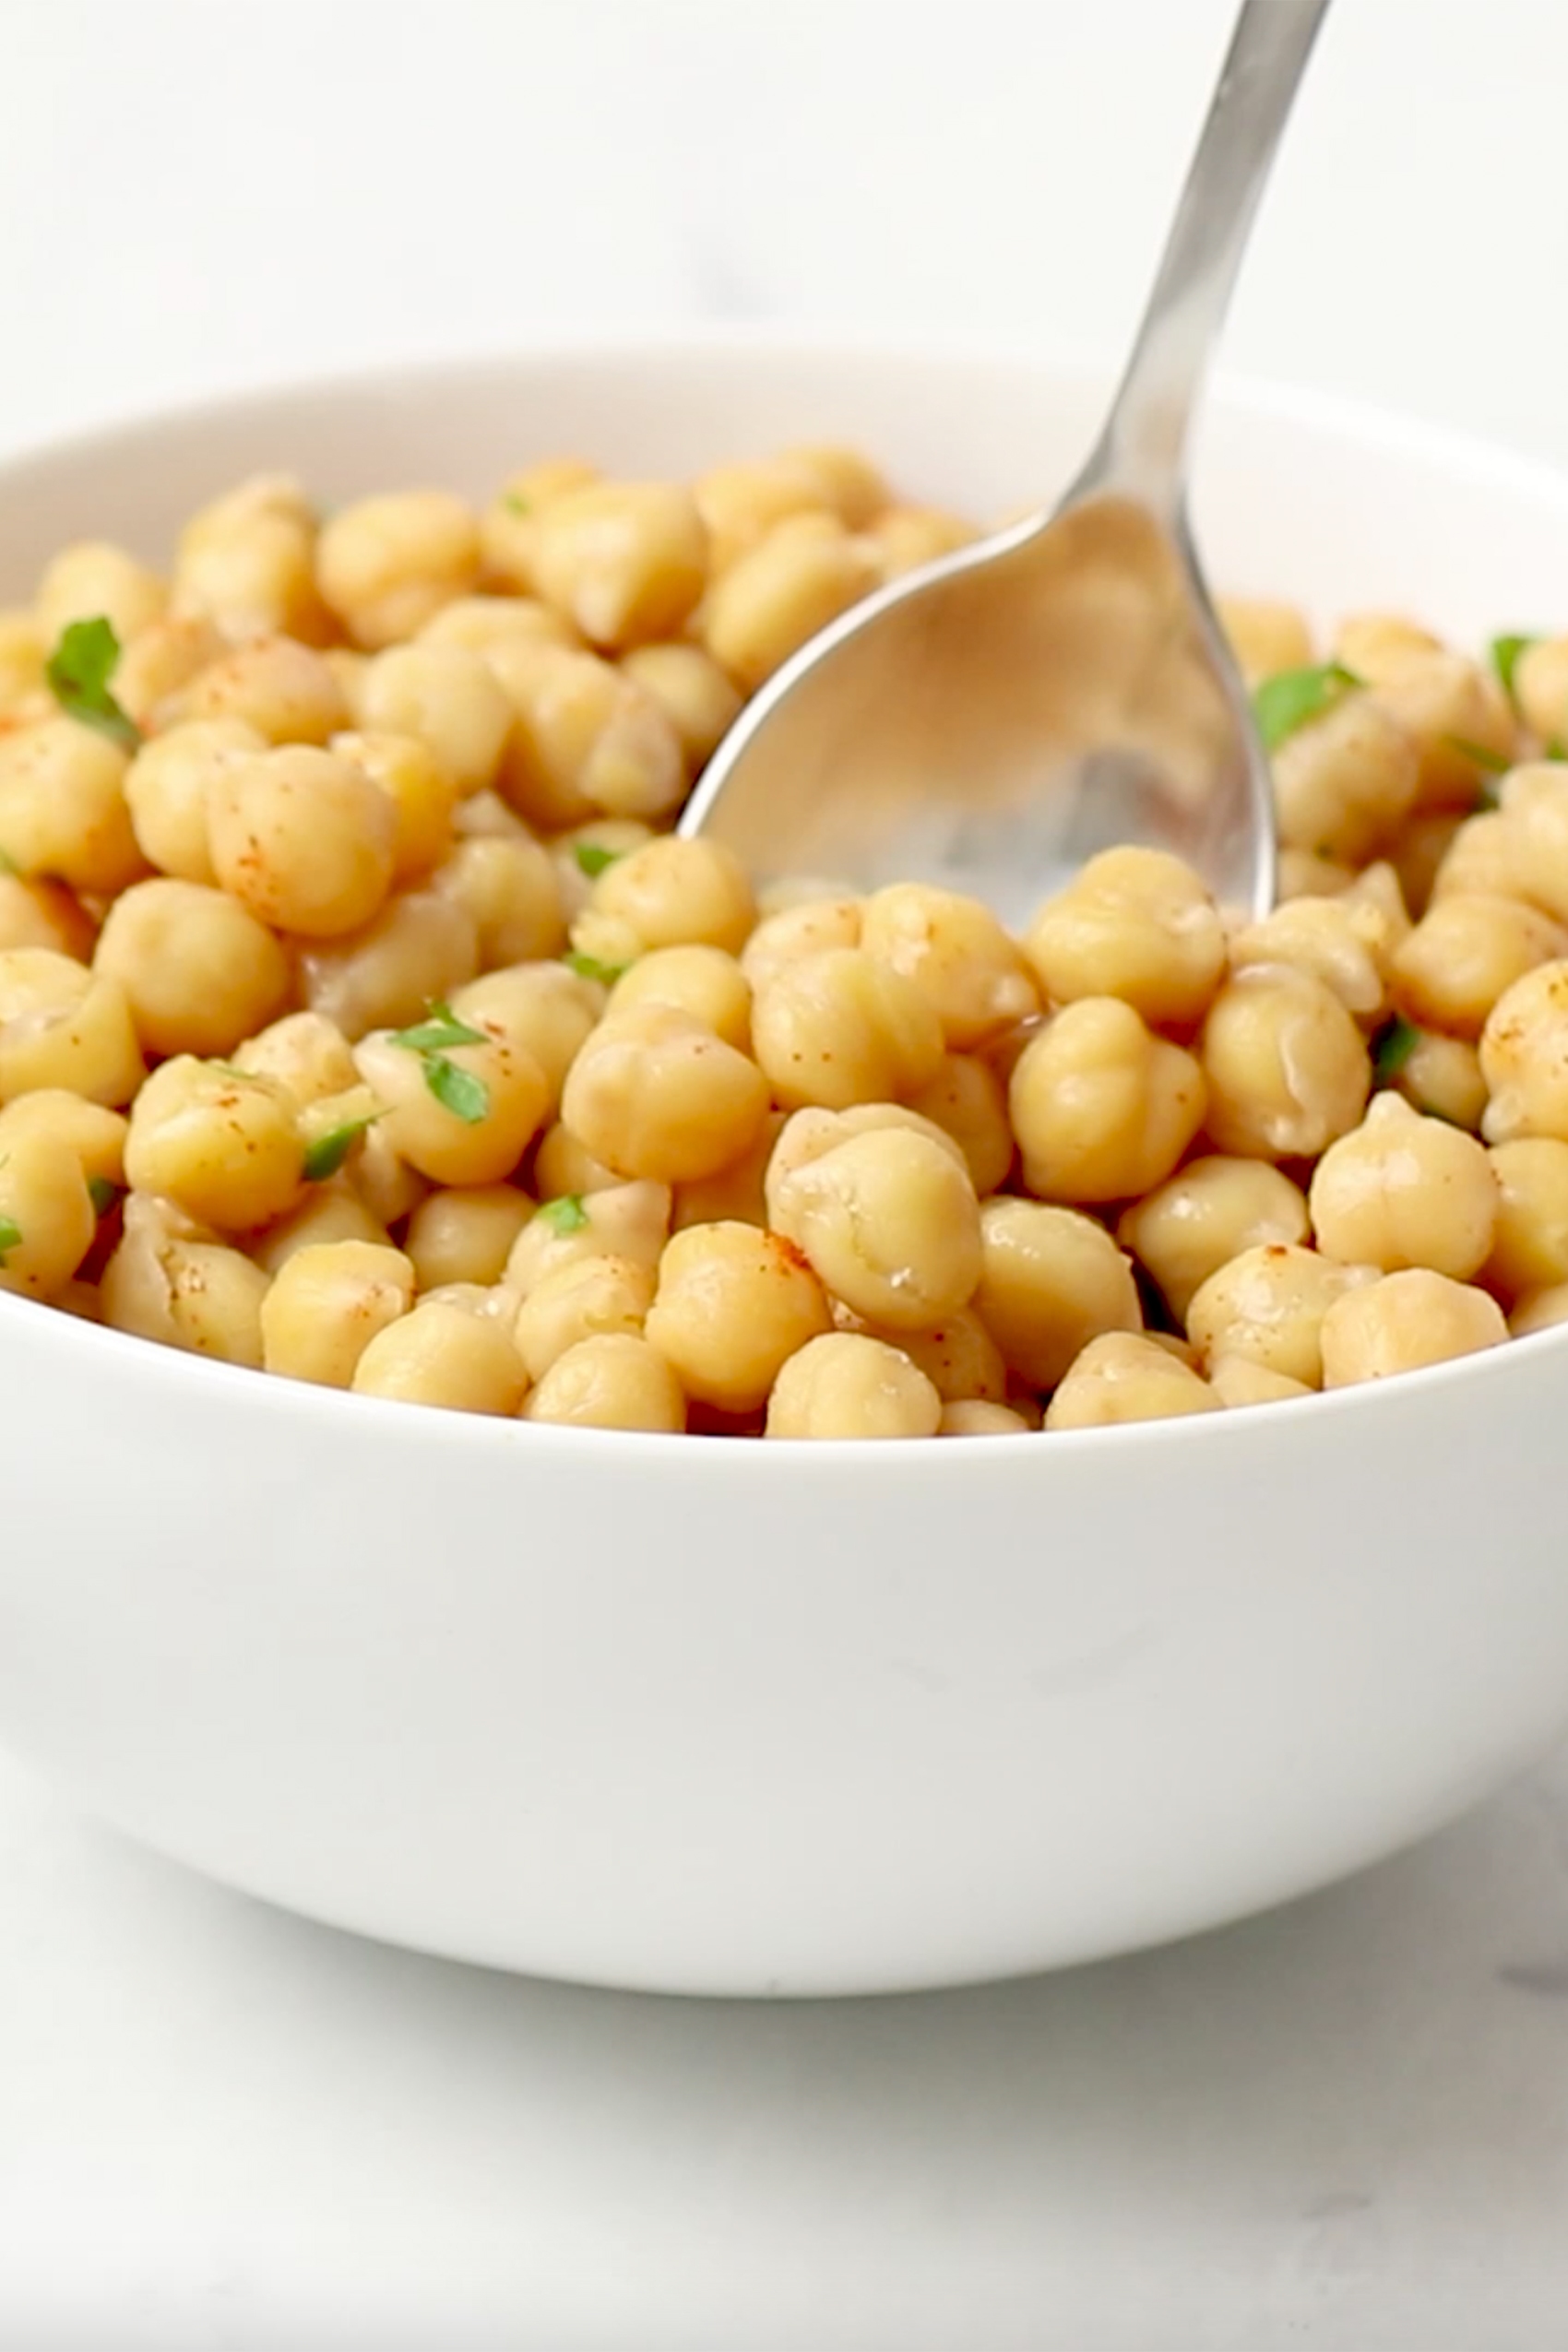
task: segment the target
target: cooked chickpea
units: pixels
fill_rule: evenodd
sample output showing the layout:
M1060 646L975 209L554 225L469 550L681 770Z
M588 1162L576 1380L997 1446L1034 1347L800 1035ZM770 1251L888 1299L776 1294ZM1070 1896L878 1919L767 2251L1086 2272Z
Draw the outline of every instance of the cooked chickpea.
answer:
M310 1186L295 1209L246 1245L256 1265L268 1276L275 1278L294 1255L306 1249L349 1241L391 1248L387 1228L362 1201L350 1176L342 1175Z
M1094 1338L1081 1350L1056 1390L1045 1415L1046 1431L1077 1430L1220 1410L1220 1400L1200 1375L1147 1336L1112 1332Z
M150 1056L223 1056L280 1012L291 995L291 977L287 958L270 930L227 893L199 884L161 877L133 885L111 906L94 954L94 970L118 981L125 991L139 1042Z
M581 1196L619 1185L622 1180L595 1158L558 1119L540 1140L534 1154L534 1189L541 1201Z
M821 475L796 458L777 456L768 459L719 465L698 478L695 485L695 501L708 535L710 570L716 576L756 546L778 524L796 516L825 516L826 510Z
M913 1130L889 1126L853 1136L796 1170L778 1188L768 1187L776 1226L801 1249L827 1289L866 1321L895 1330L925 1331L969 1303L980 1277L981 1249L979 1208L968 1173L951 1152Z
M743 699L712 657L697 645L683 643L644 645L624 655L622 671L654 698L669 718L682 747L688 777L698 775L742 711Z
M543 1204L519 1235L510 1253L505 1277L505 1285L521 1301L552 1270L575 1261L609 1254L630 1258L650 1268L657 1267L670 1233L672 1197L668 1186L640 1180L581 1197L568 1196Z
M1012 1026L1039 1013L1039 999L1022 956L991 911L976 900L951 892L917 885L897 885L878 891L863 902L860 943L862 951L917 984L937 1011L948 1047L960 1051L981 1046Z
M1242 927L1230 941L1230 962L1233 972L1261 966L1284 966L1301 970L1322 981L1357 1020L1372 1021L1383 1011L1387 994L1383 971L1365 933L1372 927L1345 896L1337 898L1302 898L1276 909L1268 917Z
M999 1346L1009 1371L1035 1390L1053 1389L1087 1340L1108 1331L1140 1331L1144 1323L1131 1263L1100 1223L1075 1211L1004 1196L986 1202L981 1208L981 1278L973 1301L974 1309Z
M539 1277L516 1313L515 1338L529 1380L538 1381L564 1352L590 1336L614 1333L641 1336L654 1299L655 1277L647 1265L612 1253L567 1261Z
M1414 807L1420 782L1420 758L1416 742L1399 720L1367 694L1353 694L1279 744L1271 760L1281 842L1355 867L1388 841Z
M362 1080L386 1109L377 1131L388 1148L421 1175L442 1186L493 1185L511 1177L549 1110L549 1087L544 1074L531 1053L506 1039L492 1036L429 1056L398 1042L396 1034L376 1031L355 1047L356 1065ZM464 1086L470 1097L451 1107L452 1079Z
M1568 634L1539 640L1522 650L1515 668L1513 684L1518 707L1526 727L1546 746L1568 744Z
M339 938L368 922L385 900L391 882L396 819L390 800L360 766L337 754L303 744L236 759L214 776L208 790L209 838L214 867L220 885L265 922L309 938Z
M87 894L113 896L147 871L132 826L125 795L126 753L105 736L64 716L42 719L0 736L0 838L8 864L24 876L48 876Z
M1509 875L1503 888L1533 904L1559 922L1568 923L1568 765L1543 761L1516 766L1500 783L1502 841L1492 846L1501 849ZM1458 886L1455 869L1462 863L1461 840L1471 851L1480 821L1473 820L1457 840L1441 877L1444 895Z
M611 992L605 1018L613 1021L632 1006L654 1002L686 1011L738 1051L744 1052L750 1048L752 992L733 956L720 948L700 944L657 948L643 956L622 975Z
M216 719L184 722L145 742L133 758L124 778L124 791L137 841L146 858L164 873L188 882L210 885L216 880L208 841L208 798L213 775L239 756L266 750L266 739L244 719Z
M1314 1394L1307 1384L1245 1356L1223 1354L1212 1360L1206 1369L1209 1386L1226 1408L1236 1408L1293 1400Z
M412 643L422 646L455 647L484 656L495 646L518 640L569 646L577 644L576 634L558 613L536 599L523 595L481 593L457 599L444 607L421 627Z
M60 1087L109 1108L128 1103L143 1081L144 1066L125 992L115 979L90 971L72 959L46 949L20 948L0 952L0 1105L38 1088Z
M90 961L95 937L94 922L65 885L37 877L25 879L0 868L0 953L14 948L43 948L85 964Z
M922 567L971 543L978 535L973 527L956 517L932 507L898 506L889 508L865 528L862 540L876 564L882 580L888 581Z
M1491 1253L1497 1218L1498 1186L1488 1155L1479 1141L1438 1119L1421 1116L1395 1093L1375 1097L1360 1126L1331 1146L1317 1164L1310 1188L1309 1204L1318 1250L1341 1263L1374 1265L1383 1273L1421 1266L1463 1281L1475 1275Z
M834 1333L812 1339L782 1367L768 1402L766 1433L769 1439L879 1439L935 1436L942 1421L942 1402L930 1380L897 1348L862 1335Z
M31 612L0 610L0 714L12 713L45 690L45 666L50 647Z
M536 1203L525 1193L509 1183L434 1192L414 1211L409 1222L405 1246L422 1293L461 1283L489 1288L503 1281L512 1247L536 1212Z
M941 1323L925 1331L893 1329L873 1330L871 1336L883 1337L904 1352L932 1382L944 1404L960 1401L1004 1402L1008 1392L1008 1374L999 1347L973 1308L963 1308L944 1318Z
M1408 911L1419 920L1433 900L1438 875L1451 853L1455 840L1473 820L1447 812L1410 819L1388 847L1388 861L1396 873ZM1476 887L1490 888L1494 885L1491 874L1484 881L1478 877Z
M180 536L172 583L174 602L179 612L208 616L234 640L280 634L315 645L324 642L329 624L315 582L316 520L297 484L286 477L255 477L218 499L194 517Z
M672 1369L648 1342L632 1334L601 1334L586 1338L556 1359L528 1399L523 1417L534 1422L656 1433L678 1433L686 1428L686 1402Z
M0 1149L0 1289L45 1300L55 1297L76 1275L96 1235L97 1217L82 1161L65 1136L37 1127L18 1129L14 1124L4 1128Z
M785 966L835 949L858 947L861 944L861 903L858 898L831 895L814 896L766 914L747 939L740 956L742 969L754 992Z
M686 767L679 736L663 706L645 686L596 654L544 645L507 644L493 648L489 662L511 706L512 721L499 776L499 789L518 814L546 831L562 830L601 814L655 821L672 815L686 789Z
M1496 1002L1486 1020L1479 1041L1480 1068L1491 1097L1481 1125L1486 1141L1496 1144L1527 1135L1568 1137L1568 960L1556 960L1538 966L1519 980Z
M168 592L160 577L124 549L107 541L84 541L66 547L47 565L39 586L34 609L38 626L46 643L53 645L72 624L101 617L108 620L122 647L164 615Z
M1506 764L1516 756L1516 727L1513 713L1496 681L1464 655L1441 649L1416 654L1390 668L1376 684L1376 701L1414 743L1419 763L1415 806L1424 810L1473 807L1482 778L1500 762Z
M707 533L691 493L672 483L600 482L566 493L540 510L532 535L530 568L537 591L597 647L617 653L677 633L702 594L707 572Z
M1479 1038L1493 1004L1519 979L1538 965L1568 955L1568 932L1535 909L1507 897L1456 892L1439 899L1402 944L1395 958L1396 989L1400 1007L1413 1021L1468 1039Z
M90 1184L120 1187L124 1182L124 1152L127 1123L124 1115L62 1088L44 1088L18 1097L0 1111L0 1160L18 1137L43 1134L68 1147Z
M335 940L300 946L297 960L302 992L311 1010L326 1018L352 1043L375 1028L412 1026L429 1002L447 1000L475 975L482 957L472 917L454 899L435 890L407 892L389 900L365 927Z
M1203 1071L1192 1054L1151 1034L1133 1007L1116 999L1085 997L1063 1008L1030 1040L1014 1066L1009 1087L1010 1116L1023 1156L1025 1180L1030 1192L1044 1199L1097 1203L1130 1198L1161 1183L1176 1166L1203 1123L1206 1098Z
M491 836L463 839L432 879L435 890L467 913L474 928L480 962L484 968L517 964L559 954L567 936L555 865L548 851L531 839Z
M420 738L395 733L346 731L333 736L328 749L360 767L388 796L394 811L393 880L395 885L425 878L452 849L457 788L449 774Z
M278 1081L181 1056L167 1062L145 1082L131 1109L125 1168L132 1190L172 1200L196 1221L225 1232L241 1232L267 1226L286 1214L298 1202L303 1183L303 1151L296 1105Z
M1254 686L1272 676L1311 665L1314 658L1312 633L1304 614L1295 606L1276 600L1222 598L1218 600L1218 616L1236 663L1249 685Z
M1443 649L1440 639L1405 615L1373 611L1350 613L1341 620L1333 638L1333 658L1360 677L1378 684L1399 672L1413 660L1420 661Z
M1270 1243L1301 1244L1309 1236L1308 1203L1300 1187L1266 1161L1215 1155L1195 1159L1123 1214L1116 1239L1146 1268L1174 1316L1183 1321L1195 1293L1210 1276L1249 1249Z
M140 728L163 727L185 715L176 706L193 681L224 655L228 643L212 621L204 616L171 613L142 631L123 651L113 676L115 699Z
M340 683L326 657L286 637L255 639L225 654L199 671L177 698L181 720L241 720L255 729L270 745L321 745L349 724L350 716Z
M480 523L483 572L487 579L519 592L533 587L533 552L539 517L550 504L600 480L599 469L576 457L562 457L540 462L508 477L501 491L482 513Z
M493 670L480 653L468 647L423 642L394 646L374 657L364 671L357 718L365 730L410 736L422 743L462 797L489 787L497 777L511 729L513 707Z
M1060 1005L1088 997L1118 996L1152 1026L1188 1026L1202 1016L1224 975L1226 953L1222 924L1212 900L1190 868L1164 851L1121 847L1094 857L1069 888L1039 909L1025 936L1024 951L1048 1000Z
M1293 1244L1267 1243L1244 1249L1206 1280L1192 1298L1186 1316L1187 1333L1206 1370L1221 1357L1244 1357L1313 1389L1323 1382L1322 1325L1331 1304L1347 1291L1372 1280L1372 1269L1346 1265Z
M946 1055L933 1081L910 1097L909 1108L949 1135L962 1152L977 1193L982 1198L1001 1188L1014 1164L1015 1142L1008 1116L1005 1087L988 1063L968 1055Z
M611 865L595 884L593 911L624 924L647 950L701 944L738 955L755 921L755 905L748 879L734 853L707 839L656 838Z
M489 971L452 994L451 1004L460 1019L528 1051L545 1075L552 1114L558 1111L567 1072L594 1028L601 997L595 986L560 964L523 964Z
M799 1171L841 1144L865 1134L889 1130L917 1134L947 1154L960 1173L968 1167L960 1147L944 1129L904 1105L869 1102L836 1111L811 1106L783 1118L766 1171L765 1193L768 1221L781 1230L786 1229L785 1190Z
M264 1367L260 1313L269 1287L269 1277L239 1250L215 1240L171 1202L132 1193L125 1206L123 1237L106 1268L100 1288L102 1319L111 1327L164 1345L257 1371Z
M260 1307L264 1370L288 1377L341 1389L350 1387L367 1345L410 1310L415 1271L403 1253L356 1239L304 1246L291 1255L278 1272Z
M623 1176L675 1184L714 1175L744 1155L754 1141L769 1111L766 1082L757 1065L689 1015L676 1008L652 1003L628 1010L592 1037L567 1073L561 1105L563 1121L596 1158Z
M940 1018L927 995L906 977L857 948L838 948L789 961L758 984L753 1010L754 1048L779 1104L787 1108L811 1104L837 1108L910 1095L932 1084L943 1066L944 1040Z
M1476 1046L1469 1041L1419 1030L1394 1078L1395 1089L1417 1110L1434 1115L1470 1133L1479 1132L1489 1098Z
M1497 1208L1491 1252L1479 1279L1510 1306L1527 1295L1568 1282L1568 1141L1547 1137L1523 1137L1496 1145L1490 1156L1497 1188Z
M350 1386L357 1395L507 1418L516 1417L528 1389L527 1375L512 1338L500 1322L445 1301L425 1300L385 1326L365 1346L355 1367Z
M701 632L709 653L745 692L754 692L809 639L876 585L875 562L834 517L814 512L787 517L714 580L700 612Z
M1365 1041L1340 1000L1320 980L1289 966L1256 967L1235 975L1218 995L1206 1019L1199 1049L1208 1091L1206 1127L1214 1143L1227 1153L1276 1159L1314 1157L1360 1121L1372 1075Z
M962 1398L944 1405L937 1432L942 1437L985 1437L1028 1434L1035 1424L1009 1406L978 1398Z
M316 549L317 581L326 601L357 644L374 649L410 636L445 604L474 588L480 574L480 534L476 517L462 501L443 491L428 490L368 497L341 508L324 525Z
M1495 1346L1509 1336L1501 1307L1485 1292L1423 1267L1391 1273L1366 1286L1348 1291L1332 1303L1323 1320L1321 1340L1324 1387L1332 1389L1420 1368Z
M1562 1283L1528 1295L1519 1302L1509 1320L1509 1333L1512 1337L1525 1337L1568 1322L1568 1283Z

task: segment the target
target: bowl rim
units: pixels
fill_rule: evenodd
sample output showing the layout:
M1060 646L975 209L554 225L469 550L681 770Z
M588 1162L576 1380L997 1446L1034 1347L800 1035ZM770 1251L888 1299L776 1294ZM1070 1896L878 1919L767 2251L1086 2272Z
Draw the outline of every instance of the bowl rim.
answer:
M0 488L24 487L29 474L94 463L207 422L235 423L299 403L352 404L401 386L431 398L445 386L570 366L754 365L774 358L829 368L866 362L904 371L1012 374L1109 392L1116 371L1090 354L960 338L910 342L874 332L743 323L724 327L571 329L491 350L291 374L172 403L140 406L111 420L0 452ZM411 1414L403 1404L265 1374L98 1325L9 1290L0 1290L0 1360L26 1351L30 1315L49 1317L31 1326L49 1343L84 1351L84 1370L101 1350L107 1375L120 1358L146 1382L163 1381L175 1403L188 1382L218 1397L228 1388L299 1427L344 1408L380 1419L402 1442L490 1449L519 1443L534 1451L554 1440L644 1462L671 1460L670 1435L551 1425L429 1407ZM1224 369L1217 374L1205 412L1250 416L1465 472L1473 482L1568 505L1568 469L1457 428L1372 402ZM1296 1429L1304 1414L1330 1433L1348 1412L1375 1431L1380 1418L1417 1396L1461 1383L1482 1388L1525 1360L1568 1348L1567 1324L1396 1376L1280 1401L1262 1412L1267 1428ZM1051 1433L1047 1461L1097 1448L1111 1464L1131 1446L1146 1454L1172 1445L1247 1443L1259 1412L1234 1409ZM880 1462L907 1470L941 1459L954 1477L1001 1452L1014 1460L1041 1434L1030 1431L966 1443L944 1439L790 1441L810 1460L827 1455L851 1477ZM771 1447L686 1433L673 1450L677 1461L775 1459Z

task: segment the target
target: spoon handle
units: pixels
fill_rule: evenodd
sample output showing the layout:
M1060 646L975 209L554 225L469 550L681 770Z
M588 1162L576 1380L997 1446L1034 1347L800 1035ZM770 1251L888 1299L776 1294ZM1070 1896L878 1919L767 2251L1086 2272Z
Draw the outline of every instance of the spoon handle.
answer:
M1122 487L1174 514L1182 496L1193 414L1229 305L1253 218L1329 0L1244 0L1155 280L1119 390L1079 488Z

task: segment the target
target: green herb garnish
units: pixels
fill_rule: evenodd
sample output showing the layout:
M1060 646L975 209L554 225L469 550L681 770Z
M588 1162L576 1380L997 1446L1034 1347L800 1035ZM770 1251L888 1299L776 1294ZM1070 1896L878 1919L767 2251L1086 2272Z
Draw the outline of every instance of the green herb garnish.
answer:
M353 1145L368 1128L386 1113L379 1108L343 1121L326 1130L305 1147L303 1171L306 1182L314 1183L326 1182L340 1171Z
M502 493L500 503L505 511L518 517L526 517L530 511L529 502L518 493L511 491Z
M23 1238L21 1230L14 1219L0 1213L0 1265L3 1265L8 1253L21 1245Z
M122 650L110 620L101 616L73 623L65 629L46 665L47 683L63 711L79 723L96 730L132 753L143 741L138 729L113 695L110 684Z
M630 966L612 964L579 951L573 950L562 959L571 970L585 979L612 988L624 975Z
M1491 661L1503 691L1512 700L1515 695L1515 676L1517 664L1524 653L1540 640L1537 636L1525 634L1505 634L1492 639L1489 648Z
M1421 1030L1400 1016L1395 1015L1376 1034L1372 1041L1372 1062L1378 1078L1385 1082L1392 1080L1402 1071L1421 1041Z
M121 1196L120 1187L110 1180L100 1176L92 1176L88 1179L88 1187L96 1216L101 1218L112 1210Z
M1366 682L1342 664L1332 662L1281 672L1263 682L1254 691L1253 701L1254 717L1266 751L1273 752L1299 729L1325 714Z
M0 876L16 876L19 871L14 861L0 847Z
M574 855L580 871L590 879L598 878L624 853L608 849L600 844L580 841L575 845Z
M455 1048L490 1043L486 1034L463 1023L443 1001L433 1000L428 1004L425 1022L393 1035L390 1042L414 1053L422 1063L426 1087L434 1099L466 1124L480 1124L490 1110L489 1088L482 1079L451 1063L446 1055Z
M1443 739L1450 749L1488 775L1496 776L1506 773L1514 763L1505 755L1461 736L1450 735Z
M546 1222L557 1235L566 1237L585 1228L590 1222L582 1196L564 1194L541 1205L536 1213L537 1218Z

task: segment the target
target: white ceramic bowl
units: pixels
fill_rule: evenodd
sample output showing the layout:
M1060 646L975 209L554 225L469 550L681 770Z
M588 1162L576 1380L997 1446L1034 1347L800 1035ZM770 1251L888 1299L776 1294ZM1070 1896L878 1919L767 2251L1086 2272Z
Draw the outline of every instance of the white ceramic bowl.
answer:
M439 1953L583 1980L695 1992L811 1994L942 1985L1082 1960L1210 1925L1352 1871L1445 1820L1544 1750L1568 1720L1568 1572L1560 1515L1568 1335L1552 1335L1386 1386L1194 1422L968 1444L785 1446L604 1436L408 1410L213 1368L0 1296L0 1730L109 1820L208 1872L319 1918ZM282 392L81 442L0 473L0 603L23 594L44 555L72 535L105 533L159 552L186 511L247 469L296 468L328 499L435 480L477 491L528 457L565 447L654 472L829 434L864 442L911 491L986 511L1053 491L1086 445L1098 387L1042 366L754 345L613 349ZM1199 476L1199 529L1218 581L1334 605L1405 605L1465 636L1562 616L1568 484L1447 437L1291 398L1234 395L1217 405Z

